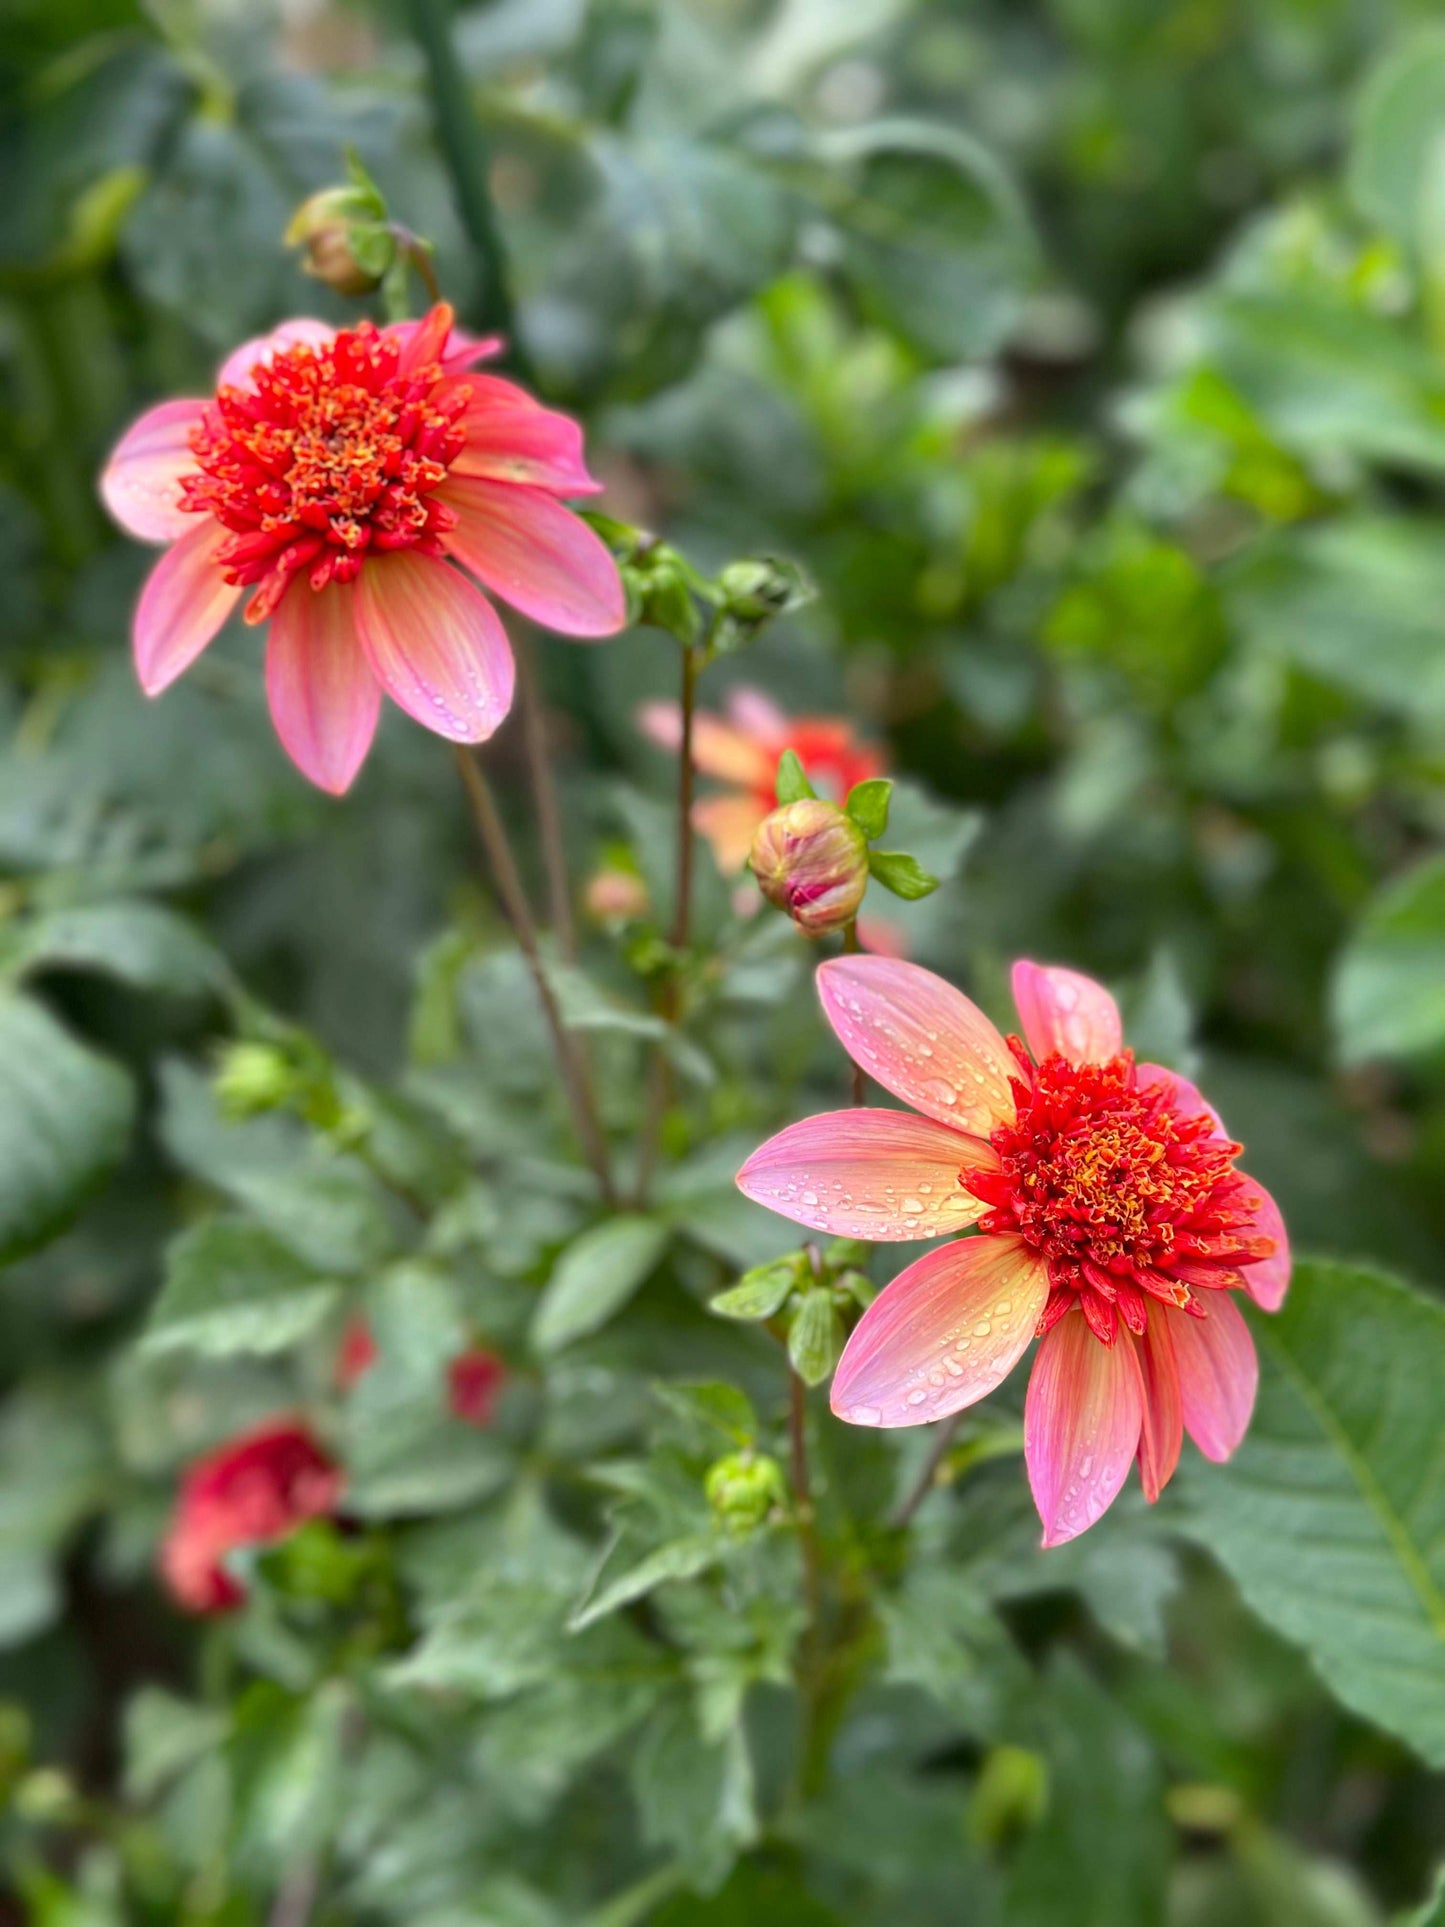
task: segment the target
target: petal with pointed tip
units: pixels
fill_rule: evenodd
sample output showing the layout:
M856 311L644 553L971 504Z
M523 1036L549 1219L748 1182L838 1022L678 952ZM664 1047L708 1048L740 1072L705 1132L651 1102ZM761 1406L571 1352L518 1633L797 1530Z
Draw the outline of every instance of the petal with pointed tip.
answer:
M1047 1268L1019 1239L982 1235L954 1241L926 1254L894 1279L872 1303L850 1337L834 1377L830 1400L833 1413L849 1423L890 1428L932 1422L967 1407L996 1389L1027 1348L1048 1293Z
M501 336L475 337L450 324L451 309L447 307L448 327L440 330L433 321L431 333L423 343L417 344L414 339L419 330L425 329L437 310L422 319L388 324L381 332L398 338L403 348L399 366L412 367L429 358L437 359L445 374L454 375L468 369L477 361L493 358L502 352L505 342Z
M1044 1529L1042 1545L1049 1548L1071 1540L1099 1520L1122 1488L1139 1446L1143 1420L1142 1375L1132 1346L1122 1339L1107 1347L1094 1336L1081 1312L1070 1310L1043 1338L1031 1373L1025 1402L1025 1456L1031 1488Z
M497 614L478 589L457 570L438 558L402 552L367 559L356 584L355 619L361 641L376 677L392 699L419 723L454 742L479 742L488 739L508 714L512 700L515 670L510 644Z
M1012 969L1012 989L1028 1045L1038 1061L1057 1051L1073 1064L1103 1063L1120 1053L1124 1044L1119 1010L1111 994L1092 979L1071 970L1019 960Z
M198 423L205 404L199 400L179 399L152 408L135 421L116 446L101 477L100 492L110 514L127 533L144 541L167 542L176 540L197 528L197 518L179 507L179 479L197 465L189 443L190 432Z
M737 1176L738 1187L753 1201L826 1235L897 1242L934 1238L960 1231L977 1221L989 1207L965 1191L959 1179L964 1166L997 1169L997 1157L987 1144L910 1113L860 1108L818 1115L787 1127L754 1152Z
M1169 1327L1161 1308L1151 1308L1145 1332L1138 1339L1125 1328L1118 1342L1134 1344L1141 1373L1143 1407L1138 1457L1145 1496L1152 1505L1175 1472L1182 1444L1183 1424L1179 1379Z
M853 1061L890 1092L929 1117L970 1135L983 1137L1016 1114L1009 1080L1018 1070L1001 1036L986 1016L954 987L920 966L890 958L850 956L831 960L818 967L817 986L829 1022Z
M470 398L456 425L468 438L451 465L451 473L538 487L564 497L599 493L602 485L591 476L584 461L582 427L571 417L547 408L517 385L495 376L473 375L465 379Z
M1151 1324L1162 1309L1171 1335L1178 1370L1184 1426L1202 1453L1216 1463L1228 1459L1245 1434L1253 1408L1258 1383L1258 1362L1253 1341L1243 1317L1226 1292L1200 1294L1206 1316L1199 1318L1169 1307L1150 1308Z
M539 624L569 636L592 638L615 634L626 622L626 604L620 576L611 552L590 527L546 491L452 473L435 496L456 514L457 524L442 537L449 553L496 594Z
M292 581L270 624L266 658L266 685L272 718L284 748L303 774L321 788L339 796L349 788L371 745L379 715L381 692L355 627L355 586L332 583L317 593L303 580Z
M1240 1176L1261 1201L1247 1230L1253 1235L1274 1239L1276 1249L1270 1257L1241 1267L1245 1288L1254 1302L1267 1312L1276 1312L1282 1303L1290 1282L1292 1263L1288 1233L1279 1208L1272 1195L1252 1177L1242 1172Z
M228 531L209 517L166 550L142 588L133 623L134 658L140 683L147 696L157 696L187 668L221 629L242 592L226 582L215 556Z

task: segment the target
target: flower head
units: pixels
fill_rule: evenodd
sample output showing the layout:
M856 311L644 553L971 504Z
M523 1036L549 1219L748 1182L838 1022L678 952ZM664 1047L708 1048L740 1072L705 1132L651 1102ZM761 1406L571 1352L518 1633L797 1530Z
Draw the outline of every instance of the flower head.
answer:
M332 1514L341 1496L342 1475L303 1423L289 1419L274 1420L230 1441L190 1467L184 1476L161 1556L162 1574L178 1602L192 1612L218 1615L244 1603L245 1590L224 1565L225 1555L243 1546L271 1544L284 1538L308 1519Z
M710 844L720 869L729 875L743 870L759 826L777 803L775 787L778 760L785 748L795 749L817 794L841 805L855 784L884 773L884 760L876 748L859 740L848 719L825 717L790 718L768 698L755 690L739 689L729 697L725 716L703 710L694 717L694 761L698 771L727 785L724 793L702 799L694 807L693 826ZM681 716L677 704L660 702L644 705L639 718L644 734L666 749L677 750L681 742Z
M790 916L806 935L817 936L842 929L854 919L864 896L869 876L867 840L859 826L838 806L820 798L803 798L775 809L758 825L748 862L767 900Z
M285 749L310 780L337 794L347 789L371 744L383 690L421 724L457 742L485 741L509 711L515 668L504 628L475 578L531 619L573 637L613 634L626 618L620 578L606 546L558 499L597 491L583 463L579 427L502 378L466 372L501 346L460 334L445 303L418 322L333 329L318 321L294 320L236 350L221 368L213 398L167 402L143 415L116 447L100 484L108 509L131 535L170 545L143 587L132 634L138 675L147 694L158 695L197 658L244 596L246 621L269 624L265 677L272 716Z
M832 1384L832 1411L851 1423L893 1427L939 1420L992 1392L1039 1335L1025 1406L1025 1456L1047 1546L1070 1540L1102 1516L1136 1457L1151 1502L1173 1474L1185 1429L1208 1458L1224 1460L1242 1439L1252 1408L1258 1372L1252 1341L1231 1294L1242 1289L1267 1311L1279 1307L1291 1269L1284 1223L1269 1193L1236 1167L1240 1148L1191 1082L1125 1051L1118 1009L1103 987L1071 971L1019 962L1012 982L1026 1040L1006 1039L959 991L920 967L881 958L849 957L822 964L817 977L826 1015L853 1060L914 1111L850 1110L803 1120L769 1141L746 1163L737 1181L748 1197L821 1232L876 1241L911 1241L977 1228L977 1235L946 1243L904 1270L876 1299L851 1335Z

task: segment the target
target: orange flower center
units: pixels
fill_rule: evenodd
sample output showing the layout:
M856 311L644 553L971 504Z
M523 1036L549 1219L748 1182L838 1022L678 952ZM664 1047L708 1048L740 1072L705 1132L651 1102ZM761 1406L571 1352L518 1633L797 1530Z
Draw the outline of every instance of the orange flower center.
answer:
M1219 1289L1242 1285L1241 1267L1271 1254L1274 1241L1250 1233L1258 1196L1234 1167L1241 1147L1221 1136L1212 1115L1177 1111L1168 1084L1140 1086L1131 1052L1099 1065L1074 1066L1056 1052L1035 1067L1017 1039L1009 1039L1024 1075L1014 1081L1017 1117L990 1135L1001 1170L964 1177L966 1188L992 1206L980 1228L1019 1237L1047 1261L1052 1291L1041 1325L1045 1328L1077 1301L1098 1337L1112 1344L1121 1318L1136 1333L1145 1330L1149 1297L1189 1309L1194 1288Z
M251 388L222 387L190 437L198 469L182 480L182 507L212 515L230 531L217 557L231 583L261 585L245 610L249 621L265 620L297 572L305 570L314 589L355 579L367 553L415 547L434 554L456 517L433 496L466 439L457 424L470 393L467 383L448 378L432 357L401 372L403 342L365 320L327 343L291 345L251 372ZM438 347L449 329L450 311L438 310L421 325Z

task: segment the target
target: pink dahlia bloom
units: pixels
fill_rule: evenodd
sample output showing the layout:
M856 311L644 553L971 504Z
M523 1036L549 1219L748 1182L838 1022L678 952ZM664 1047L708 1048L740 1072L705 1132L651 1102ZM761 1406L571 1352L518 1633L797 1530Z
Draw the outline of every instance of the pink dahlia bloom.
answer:
M241 1547L278 1542L308 1519L333 1513L341 1495L342 1475L303 1423L289 1419L273 1420L230 1441L190 1467L182 1480L174 1515L161 1552L161 1571L176 1600L191 1612L212 1615L233 1610L245 1601L244 1589L225 1567L225 1555Z
M914 1111L854 1109L811 1118L786 1129L754 1153L737 1178L748 1197L818 1231L873 1241L912 1241L977 1229L921 1257L881 1292L851 1335L832 1384L832 1411L850 1423L894 1427L942 1419L991 1393L1039 1336L1025 1408L1025 1457L1047 1547L1070 1540L1095 1522L1115 1498L1135 1458L1151 1503L1174 1472L1185 1429L1209 1459L1227 1459L1248 1427L1258 1376L1253 1342L1231 1294L1241 1289L1266 1311L1279 1308L1291 1267L1284 1223L1269 1193L1235 1167L1240 1148L1192 1083L1125 1050L1118 1008L1103 987L1071 971L1018 962L1012 984L1026 1039L1005 1038L958 990L919 966L880 958L846 957L821 965L817 982L828 1021L855 1062Z
M884 760L877 748L860 740L847 718L790 717L759 691L739 688L728 698L725 715L700 710L694 718L694 763L699 772L727 786L723 793L700 800L694 807L693 827L709 842L720 870L729 875L744 870L760 823L776 808L775 782L779 756L793 747L819 795L841 806L852 786L884 773ZM681 743L681 711L675 702L655 702L643 705L638 718L643 733L666 750L678 751Z
M422 725L456 742L486 740L509 712L514 682L513 655L500 619L478 582L537 623L575 637L602 637L622 628L626 612L619 574L605 545L561 500L598 490L583 461L581 429L505 379L467 371L501 347L455 330L451 308L439 303L422 321L336 330L316 320L293 320L237 349L220 368L215 397L169 401L145 413L119 442L100 482L109 512L133 536L169 545L145 584L134 618L135 665L147 695L158 695L198 657L246 593L245 620L269 625L265 673L271 714L285 749L309 780L338 795L349 787L373 739L383 691Z

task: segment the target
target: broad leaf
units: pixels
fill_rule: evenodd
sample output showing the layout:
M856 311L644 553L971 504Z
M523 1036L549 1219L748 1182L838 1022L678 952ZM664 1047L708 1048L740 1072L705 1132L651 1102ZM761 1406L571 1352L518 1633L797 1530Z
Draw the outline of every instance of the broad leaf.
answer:
M1340 959L1333 989L1333 1022L1342 1058L1351 1063L1374 1056L1401 1056L1433 1050L1445 1042L1445 858L1432 858L1385 888L1375 899Z
M213 1357L244 1353L267 1355L285 1350L314 1329L338 1303L341 1287L320 1279L288 1247L261 1225L219 1217L186 1230L171 1246L163 1288L151 1312L144 1343L152 1352L187 1348Z
M660 1259L668 1238L667 1226L639 1214L623 1214L593 1228L571 1243L557 1264L539 1303L532 1327L532 1342L541 1353L553 1352L602 1327L630 1300Z

